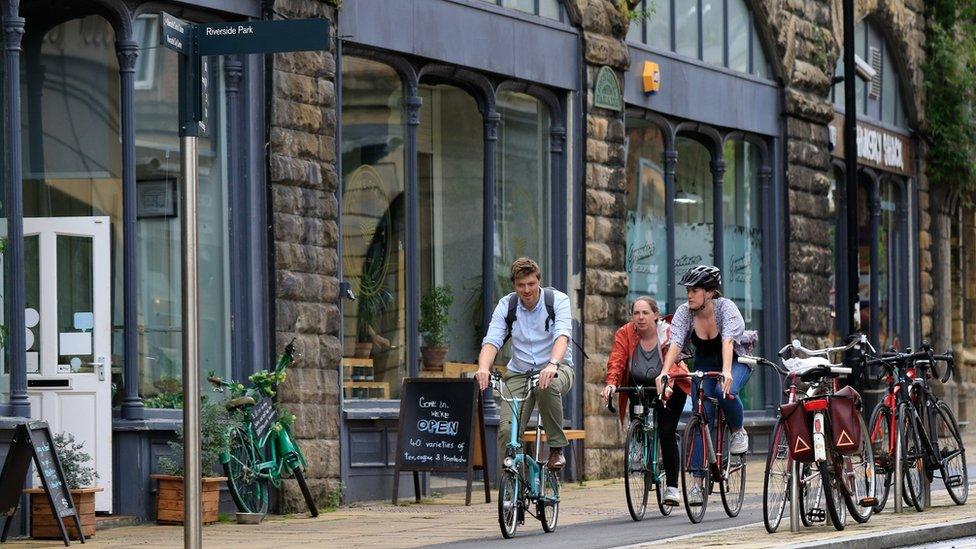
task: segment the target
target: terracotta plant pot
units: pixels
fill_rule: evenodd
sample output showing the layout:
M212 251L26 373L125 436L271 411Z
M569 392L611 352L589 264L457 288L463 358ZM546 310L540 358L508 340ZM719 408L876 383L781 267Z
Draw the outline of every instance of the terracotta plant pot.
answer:
M42 488L31 488L23 491L30 495L31 508L30 531L33 539L61 539L61 532L57 522L51 510L46 494ZM96 531L95 498L95 493L103 491L101 487L70 489L72 499L79 517L83 533L86 539L94 536ZM70 539L75 540L79 539L78 532L72 517L65 517L63 520Z
M353 356L356 358L369 358L372 351L373 345L373 341L369 341L365 342L356 342Z
M157 524L183 524L184 512L184 500L183 477L167 475L150 475L153 479L157 480ZM201 496L202 518L202 524L213 524L218 522L218 516L220 497L220 484L228 479L225 477L204 477L202 481Z
M449 349L446 347L421 347L421 352L423 359L424 369L430 371L443 371L443 368L447 354Z

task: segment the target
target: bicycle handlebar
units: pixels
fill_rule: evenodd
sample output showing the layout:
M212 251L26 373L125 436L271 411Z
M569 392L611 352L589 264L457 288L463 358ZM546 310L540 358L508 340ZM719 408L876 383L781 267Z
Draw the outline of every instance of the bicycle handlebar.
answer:
M864 344L870 349L872 353L876 352L865 334L859 334L846 345L816 349L810 349L803 347L798 339L794 339L791 343L783 347L778 354L781 358L788 358L784 355L789 350L792 356L796 356L797 352L807 357L817 357L815 356L828 357L829 353L847 351L859 345Z
M941 355L934 354L930 344L927 340L923 340L920 351L913 352L909 349L905 352L890 352L881 353L874 358L864 360L864 366L879 365L884 367L885 372L895 373L895 369L900 365L913 361L921 361L923 369L927 366L931 367L934 377L938 378L945 384L954 374L954 355L951 348ZM938 366L939 361L946 363L946 368L944 372L940 373ZM877 381L881 381L880 374Z
M613 405L613 397L615 393L629 393L627 394L643 393L654 390L655 400L660 398L660 395L658 395L655 386L636 386L634 387L621 387L615 388L613 392L608 397L606 406L609 412L615 414L617 411ZM663 384L667 386L669 378L668 376L664 376L663 380Z

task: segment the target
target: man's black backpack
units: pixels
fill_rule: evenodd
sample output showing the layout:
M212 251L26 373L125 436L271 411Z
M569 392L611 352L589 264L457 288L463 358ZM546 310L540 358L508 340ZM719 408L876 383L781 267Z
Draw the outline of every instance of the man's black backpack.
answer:
M510 339L512 332L512 325L516 321L517 309L519 298L516 292L509 293L508 310L505 318L506 328L506 334L502 344L503 346ZM554 324L556 316L554 306L554 288L546 286L543 290L543 299L547 313L547 317L545 323L545 331L549 333L550 325ZM581 346L570 335L570 341L578 348L585 358L589 358Z
M506 335L503 341L503 346L510 339L512 331L512 326L516 319L516 315L519 298L516 292L509 293L507 317L505 317L506 329ZM543 298L547 313L545 325L545 331L548 332L551 324L555 322L554 297L554 288L547 287L543 289Z

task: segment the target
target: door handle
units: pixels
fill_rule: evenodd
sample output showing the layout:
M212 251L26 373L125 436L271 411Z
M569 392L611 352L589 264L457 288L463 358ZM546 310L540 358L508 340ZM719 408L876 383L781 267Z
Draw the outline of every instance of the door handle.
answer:
M100 356L97 360L93 362L88 362L84 364L89 365L96 367L94 369L99 381L105 381L105 369L106 363L105 357Z

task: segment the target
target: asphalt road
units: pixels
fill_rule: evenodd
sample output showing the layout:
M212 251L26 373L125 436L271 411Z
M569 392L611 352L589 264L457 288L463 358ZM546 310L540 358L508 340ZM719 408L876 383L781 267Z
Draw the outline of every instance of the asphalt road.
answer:
M717 490L709 499L705 517L700 524L691 524L683 506L676 507L668 517L663 517L657 509L653 493L644 519L640 522L635 522L628 516L568 526L558 526L556 532L549 534L544 533L539 522L530 516L526 517L525 525L520 526L514 539L504 540L499 529L496 536L434 546L447 548L486 547L512 548L521 547L564 549L568 547L593 549L616 547L670 538L678 536L753 524L762 529L762 502L759 496L746 495L741 512L737 518L729 518L724 510ZM626 514L626 504L621 500L622 510Z

